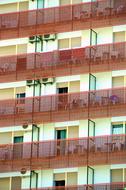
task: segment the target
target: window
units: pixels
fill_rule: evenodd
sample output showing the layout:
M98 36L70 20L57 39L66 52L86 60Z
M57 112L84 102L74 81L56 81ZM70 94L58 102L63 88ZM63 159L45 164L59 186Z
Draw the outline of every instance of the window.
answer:
M82 0L72 0L72 4L78 4L82 2Z
M60 6L67 5L67 4L71 4L71 0L60 0Z
M81 47L81 37L73 37L73 38L59 39L58 42L58 47L59 49L63 49L74 48Z
M14 143L22 143L23 141L23 136L16 136L18 137L14 137Z
M76 185L78 184L78 173L76 172L69 172L65 173L58 173L54 174L54 186L65 186L66 185L70 186L73 185L71 186Z
M79 126L69 126L68 129L68 138L78 138L79 136Z
M82 0L60 0L60 6L65 5L74 4L78 4L82 2Z
M111 182L123 182L123 169L112 169L111 172Z
M66 129L62 129L60 130L56 130L56 139L65 139L66 137Z
M122 76L118 76L120 77L113 77L112 80L112 87L116 87L114 88L119 87L123 87L124 85L124 77Z
M65 49L69 48L69 39L61 39L59 40L58 41L58 48L61 49Z
M121 32L114 32L113 35L113 41L116 42L124 42L125 40L125 32L123 31Z
M56 173L58 174L54 174L54 186L65 186L65 173Z
M58 95L59 94L68 93L68 87L63 87L61 88L57 88Z
M112 125L112 134L123 134L123 124L115 124L117 125Z
M70 172L68 173L67 174L67 183L68 187L70 185L77 185L77 172Z
M19 93L21 94L16 94L16 98L25 98L25 93Z
M17 103L18 104L24 104L25 102L25 98L24 100L25 96L25 93L18 93L17 95L16 93ZM21 98L22 98L22 99L21 100ZM19 100L18 101L18 99L19 99Z
M81 47L81 38L79 37L75 37L77 38L71 38L71 48L77 47Z
M79 92L80 90L80 81L70 81L69 84L69 90L70 94L72 92Z

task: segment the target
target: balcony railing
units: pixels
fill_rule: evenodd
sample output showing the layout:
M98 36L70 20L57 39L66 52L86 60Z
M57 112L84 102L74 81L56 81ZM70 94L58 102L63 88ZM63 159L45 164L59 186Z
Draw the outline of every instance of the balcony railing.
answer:
M67 168L68 167L78 167L92 165L101 165L118 164L122 164L126 163L126 135L111 135L109 136L100 136L74 139L54 140L47 141L43 141L28 143L24 143L8 144L0 145L0 172L15 171L20 171L25 170L25 171L41 169Z
M102 90L72 93L59 94L49 95L37 97L26 98L6 100L0 100L0 127L7 126L17 126L25 124L40 123L57 122L66 121L81 120L90 118L94 118L120 116L126 116L126 88L113 88L111 89L106 89ZM23 101L23 104L18 103Z
M126 183L124 182L117 182L119 183L115 182L117 183L112 183L96 184L84 185L68 186L52 187L35 188L30 188L30 189L31 190L125 190L126 186ZM24 190L29 190L29 189L23 189Z
M126 4L125 0L123 3L119 0L115 2L116 1L108 0L103 0L101 1L85 3L84 3L73 5L62 6L35 10L18 12L12 13L0 14L0 39L6 39L13 38L26 37L35 35L44 34L64 32L80 30L94 28L111 26L118 25L126 24Z
M60 51L58 50L50 52L42 53L23 54L3 57L0 57L0 82L8 82L19 81L29 79L35 79L52 77L67 76L72 75L83 74L91 72L101 72L126 69L126 42L121 42L123 43L116 43L100 45L85 47L86 48L81 48L66 50L62 50Z

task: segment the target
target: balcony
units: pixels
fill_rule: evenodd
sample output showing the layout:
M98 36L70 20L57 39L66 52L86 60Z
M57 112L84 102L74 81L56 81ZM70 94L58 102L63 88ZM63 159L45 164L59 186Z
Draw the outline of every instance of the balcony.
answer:
M0 101L0 127L7 126L17 126L27 124L38 123L36 124L42 123L46 123L66 121L81 120L90 118L91 119L97 118L101 118L117 116L126 116L126 88L114 88L110 89L98 90L97 91L70 93L49 95L37 97L26 98L5 100ZM22 104L19 103L22 102Z
M64 186L57 187L53 187L33 188L32 189L30 188L30 190L59 190L59 189L66 190L125 190L126 185L125 181L124 183L122 182L118 182L120 183L108 183L100 184L82 185L70 186L66 186L62 187ZM22 189L25 190L29 190L29 189Z
M42 34L57 33L81 30L93 28L104 27L126 24L126 2L119 1L119 0L115 2L111 0L104 0L96 2L84 3L73 5L49 8L35 10L18 12L13 13L1 14L0 17L0 40L4 39L17 38L25 37Z
M23 54L3 57L0 57L0 82L11 82L24 80L29 79L33 79L64 76L83 74L91 72L101 72L126 69L126 42L121 42L123 43L116 43L100 45L85 47L86 48L81 48L66 50L62 50L60 51L58 50L50 52L42 53Z
M43 170L50 169L60 168L77 167L85 166L92 165L90 166L97 165L122 164L125 164L126 152L126 135L112 135L108 136L101 136L73 139L55 140L47 141L43 141L28 143L24 143L8 144L0 145L0 172L17 171L25 171L41 169Z

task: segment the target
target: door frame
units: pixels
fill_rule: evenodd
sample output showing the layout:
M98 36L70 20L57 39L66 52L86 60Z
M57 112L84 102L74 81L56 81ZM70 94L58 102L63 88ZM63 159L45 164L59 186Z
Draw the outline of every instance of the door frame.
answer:
M91 91L91 78L93 78L95 83L94 90L96 90L96 78L93 74L89 73L89 91Z
M32 176L35 174L36 176L36 183L35 186L37 187L33 187L33 188L37 188L38 186L38 173L33 170L31 171L30 172L30 189L32 189Z
M89 172L89 168L92 172L93 176L92 181L92 186L94 183L94 169L92 167L88 166L87 167L87 185L89 185L89 174L88 176Z
M34 139L33 140L34 136L34 129L37 129L38 130L38 134L37 141L39 141L40 132L40 128L35 124L33 124L32 127L32 143Z
M93 123L94 126L92 127L94 127L93 132L93 136L95 136L95 122L90 119L88 119L88 137L90 137L90 133L89 135L90 129L89 130L90 126L90 122Z

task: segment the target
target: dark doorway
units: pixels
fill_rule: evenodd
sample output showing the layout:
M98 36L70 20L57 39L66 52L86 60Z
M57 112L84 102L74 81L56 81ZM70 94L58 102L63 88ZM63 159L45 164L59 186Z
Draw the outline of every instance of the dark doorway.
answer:
M68 87L65 87L61 88L57 88L58 95L59 94L68 93Z
M21 159L23 155L22 156L23 152L23 143L22 145L23 140L23 136L16 136L18 137L14 137L14 141L13 154L13 158L15 159L19 159L20 158Z
M62 181L55 181L55 186L65 186L65 180L60 180Z

